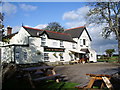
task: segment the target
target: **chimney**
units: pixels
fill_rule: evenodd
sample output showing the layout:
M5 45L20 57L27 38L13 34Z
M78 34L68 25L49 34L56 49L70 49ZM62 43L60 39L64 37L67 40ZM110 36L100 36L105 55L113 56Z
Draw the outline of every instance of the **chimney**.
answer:
M7 35L13 34L12 33L12 27L8 26L7 29Z

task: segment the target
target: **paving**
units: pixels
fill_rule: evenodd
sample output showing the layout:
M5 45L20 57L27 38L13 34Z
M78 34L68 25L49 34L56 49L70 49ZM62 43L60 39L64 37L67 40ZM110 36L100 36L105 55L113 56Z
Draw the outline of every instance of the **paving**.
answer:
M104 63L104 62L102 63L93 63L79 64L69 65L57 66L55 67L55 71L60 74L66 75L68 79L67 83L68 82L70 82L83 84L88 82L90 78L84 74L87 74L85 73L98 74L107 74L112 75L118 72L119 69L120 71L120 66L118 65L108 63Z

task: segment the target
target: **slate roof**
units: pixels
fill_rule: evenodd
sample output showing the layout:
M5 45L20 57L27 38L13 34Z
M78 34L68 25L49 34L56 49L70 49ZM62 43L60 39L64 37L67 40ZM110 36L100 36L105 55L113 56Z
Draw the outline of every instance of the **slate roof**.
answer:
M18 33L18 32L11 34L4 37L5 38L9 38L10 39Z
M45 30L33 28L24 26L22 27L32 36L38 36L38 34L41 35L45 33L47 34L48 38L58 40L68 41L71 42L75 42L72 38L70 34L62 33L56 32Z
M70 34L72 38L79 38L84 30L86 30L87 33L91 41L92 41L92 40L88 32L89 31L87 31L85 26L80 26L82 27L79 27L68 29L65 30L64 33Z
M38 36L38 31L40 36L44 31L44 30L32 28L30 27L23 26L24 29L32 36Z

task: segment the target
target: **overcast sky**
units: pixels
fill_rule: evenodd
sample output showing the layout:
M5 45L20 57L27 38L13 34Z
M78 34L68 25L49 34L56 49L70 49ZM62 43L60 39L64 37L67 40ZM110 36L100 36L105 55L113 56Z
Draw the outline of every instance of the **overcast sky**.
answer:
M28 26L38 28L44 28L48 23L53 22L59 22L65 29L82 26L86 24L87 23L84 17L90 9L90 6L86 6L89 4L85 2L8 2L2 4L4 5L0 6L0 11L4 12L5 13L5 17L4 22L5 27L9 26L8 25L13 27L13 32L18 32L22 24ZM117 41L115 40L115 36L113 33L109 39L104 39L101 35L102 27L104 26L95 26L91 25L86 27L92 39L92 45L91 45L94 50L99 54L103 54L106 49L109 49L114 48L117 52Z

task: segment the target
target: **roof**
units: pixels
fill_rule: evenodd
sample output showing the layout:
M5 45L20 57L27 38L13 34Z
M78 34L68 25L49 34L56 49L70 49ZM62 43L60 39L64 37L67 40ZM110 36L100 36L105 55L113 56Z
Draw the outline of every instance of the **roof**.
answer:
M69 50L69 51L77 53L83 53L84 55L85 52L73 49Z
M85 53L89 53L91 52L87 49L82 49L79 51L87 52Z
M29 27L23 26L24 29L32 36L38 36L38 34L41 35L45 33L47 34L48 38L53 39L66 41L73 42L75 42L72 38L70 34L64 33L62 33L51 31L39 29Z
M89 38L90 38L91 42L92 40L85 26L80 26L82 27L79 27L68 29L65 30L64 33L70 34L72 38L79 38L84 30L86 30L87 33Z
M4 37L5 38L10 38L10 39L18 33L18 32L11 34Z

